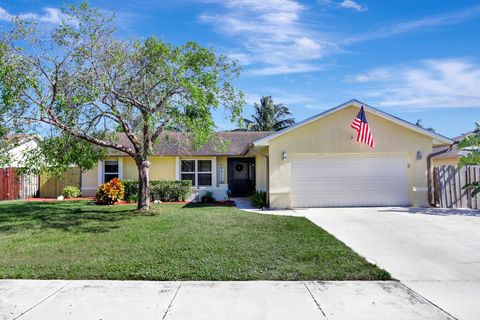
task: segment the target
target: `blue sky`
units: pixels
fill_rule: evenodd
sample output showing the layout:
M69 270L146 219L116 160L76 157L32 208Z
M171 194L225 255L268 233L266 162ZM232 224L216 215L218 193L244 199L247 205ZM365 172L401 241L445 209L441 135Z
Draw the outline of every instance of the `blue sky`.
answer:
M272 95L275 101L285 103L298 121L354 98L412 122L421 119L424 126L435 128L437 132L452 137L472 129L475 121L480 121L480 1L405 0L399 1L327 0L300 1L290 0L208 0L166 1L144 0L135 1L101 0L89 2L102 10L116 12L121 34L125 36L147 36L153 33L167 41L177 43L193 40L240 61L244 70L236 84L246 95L245 117L252 113L251 105L263 95ZM1 0L0 5L0 20L5 20L14 15L28 15L45 23L58 24L61 2L36 0ZM233 127L218 114L218 126L227 129Z

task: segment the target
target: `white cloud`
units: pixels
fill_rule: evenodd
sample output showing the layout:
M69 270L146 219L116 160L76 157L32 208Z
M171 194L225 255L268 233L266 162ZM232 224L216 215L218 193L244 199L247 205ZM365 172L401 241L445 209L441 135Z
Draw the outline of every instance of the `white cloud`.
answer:
M287 74L302 73L315 71L322 70L324 67L312 64L304 64L298 63L300 64L286 65L279 65L268 67L262 67L253 69L248 71L248 74L252 75L265 76L270 75Z
M242 55L237 51L229 54L229 56L239 57L241 61L247 61L250 65L247 73L254 75L269 75L310 72L319 69L314 61L333 51L338 50L338 47L319 32L314 32L303 23L302 15L306 9L303 5L293 0L266 0L262 1L250 0L241 0L235 1L231 0L225 2L213 1L223 6L224 10L220 13L212 14L205 13L200 16L200 21L212 24L219 33L230 36L236 40L241 47Z
M425 17L420 19L405 21L393 24L388 24L378 28L377 30L358 35L351 37L346 37L343 42L345 45L357 42L361 42L375 39L386 38L401 34L407 33L423 29L449 25L459 24L477 17L480 15L480 5L475 6L452 12L445 13L437 15Z
M14 17L8 13L4 8L0 6L0 20L7 21L11 20Z
M345 81L366 85L368 89L360 88L362 94L378 99L378 105L425 108L434 107L480 107L480 64L472 62L466 59L436 59L423 61L413 66L398 66L376 69L366 73L348 77Z
M7 10L0 6L0 20L6 21L10 21L14 18L17 17L21 19L28 20L34 20L40 22L50 23L55 24L60 24L63 19L67 19L70 18L59 10L60 9L47 7L43 8L43 13L41 14L26 12L16 15L10 14Z
M456 11L409 21L378 24L375 30L355 35L344 35L330 26L322 26L321 21L311 21L308 17L308 8L297 0L266 0L262 1L252 0L198 0L218 5L216 9L209 8L210 12L204 13L199 17L200 21L213 25L217 32L230 38L236 44L225 50L227 55L234 58L238 58L241 64L245 66L246 74L255 75L271 75L314 72L320 70L319 61L326 56L341 52L346 48L356 43L391 37L424 29L462 23L480 15L480 6L475 6ZM326 7L341 7L362 11L366 11L367 7L355 1L349 0L340 1L324 0L317 0L317 4ZM350 78L349 81L368 81L364 74L357 79Z
M364 5L362 5L352 0L345 0L340 3L340 7L344 8L353 9L357 11L366 11L367 9L368 8Z

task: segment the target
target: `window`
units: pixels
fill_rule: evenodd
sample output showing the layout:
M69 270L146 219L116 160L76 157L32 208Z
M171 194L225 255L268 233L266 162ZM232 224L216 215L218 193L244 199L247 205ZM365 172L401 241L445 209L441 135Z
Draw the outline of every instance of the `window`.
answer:
M114 178L118 178L119 176L119 165L118 160L105 160L104 163L104 182L108 182L112 180Z
M181 160L181 180L192 180L192 186L198 187L205 186L212 186L212 160Z

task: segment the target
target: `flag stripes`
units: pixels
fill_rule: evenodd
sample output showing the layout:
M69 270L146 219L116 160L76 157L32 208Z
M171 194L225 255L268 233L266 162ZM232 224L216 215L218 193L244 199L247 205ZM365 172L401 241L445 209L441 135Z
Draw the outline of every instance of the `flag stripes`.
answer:
M373 148L375 147L375 143L374 140L373 135L368 124L363 107L364 106L362 106L359 112L354 120L350 126L358 132L357 138L357 142L365 143L366 144Z

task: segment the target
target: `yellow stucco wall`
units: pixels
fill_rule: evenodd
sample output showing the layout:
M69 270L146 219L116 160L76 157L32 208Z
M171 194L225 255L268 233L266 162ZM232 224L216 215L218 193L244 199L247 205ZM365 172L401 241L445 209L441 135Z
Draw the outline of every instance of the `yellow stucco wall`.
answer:
M175 174L176 157L151 157L150 179L155 180L175 180ZM98 186L98 166L96 166L92 169L82 173L82 193L86 196L91 196L95 194L95 191ZM138 180L138 169L132 157L122 157L123 167L123 179L131 179ZM106 160L119 159L119 158L108 157Z
M456 166L458 165L458 160L460 160L456 157L452 158L436 159L432 159L432 167L447 165Z
M255 156L255 168L256 190L258 191L266 191L267 189L267 158L263 155L260 154Z
M98 170L96 165L92 170L90 170L82 172L82 186L90 186L97 187L98 185Z
M427 155L432 152L432 138L428 137L365 111L375 139L376 147L373 151L368 145L356 142L356 133L350 126L359 109L353 105L272 139L269 146L270 165L269 169L270 179L270 206L274 208L289 208L291 204L291 162L295 155L306 154L315 154L324 155L330 153L350 155L363 155L367 154L372 156L405 155L408 159L410 203L415 206L428 206L427 191ZM423 156L421 160L416 160L416 151L421 151ZM287 151L287 160L282 160L282 151Z

